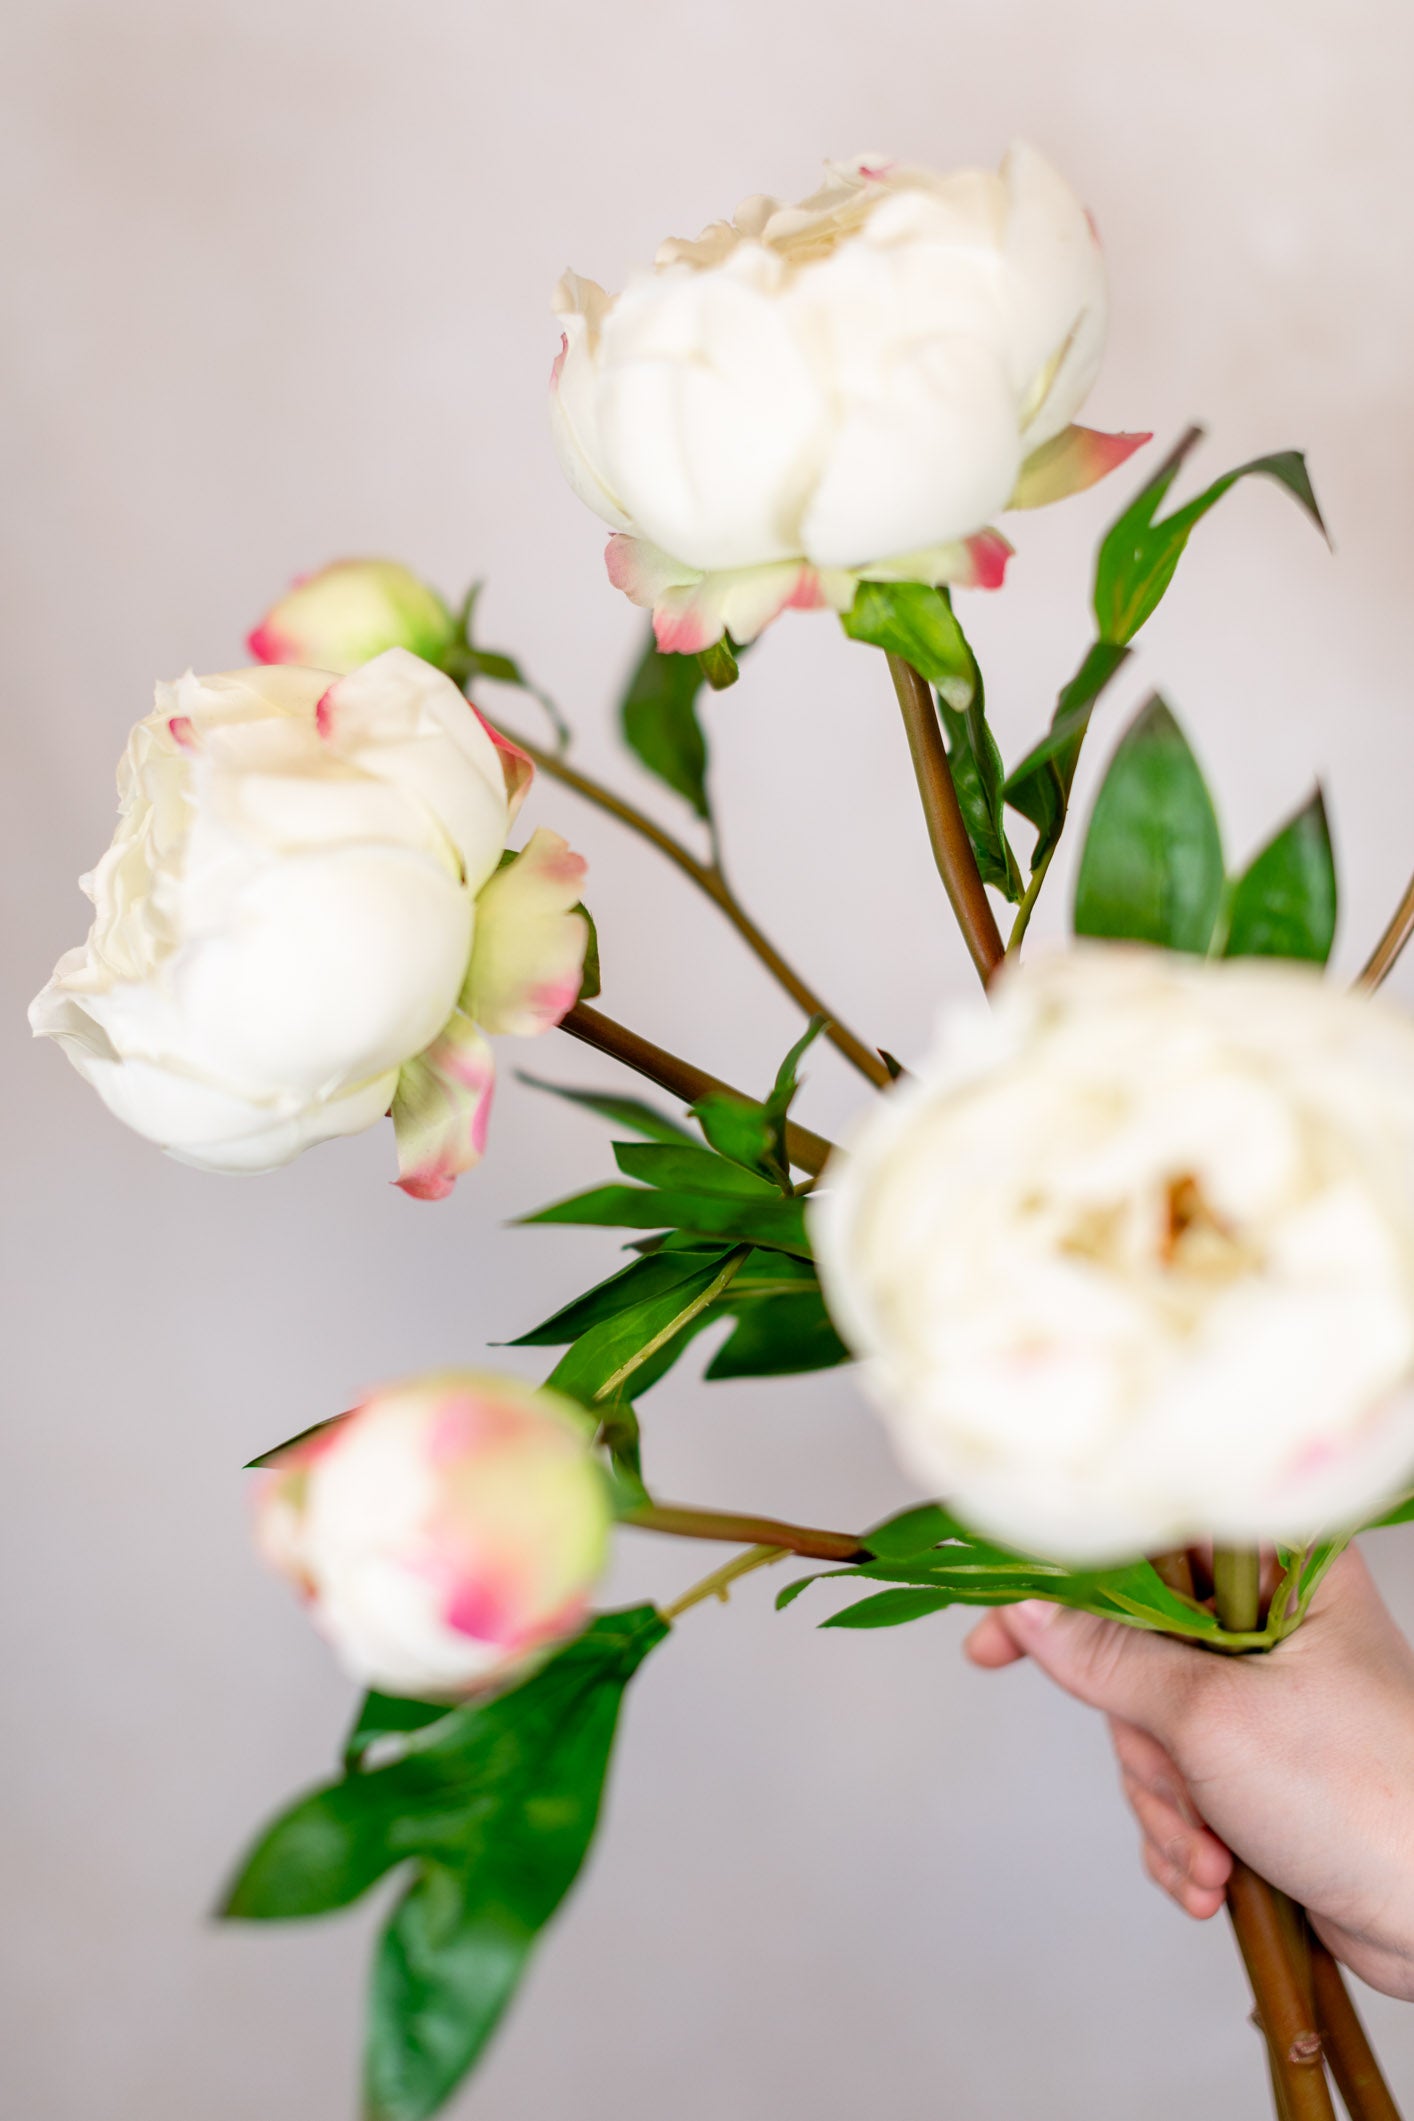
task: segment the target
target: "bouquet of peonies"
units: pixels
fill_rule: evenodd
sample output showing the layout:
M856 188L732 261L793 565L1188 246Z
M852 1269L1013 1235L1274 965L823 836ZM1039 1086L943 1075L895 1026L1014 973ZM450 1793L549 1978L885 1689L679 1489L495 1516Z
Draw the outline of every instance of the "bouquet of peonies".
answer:
M626 1232L627 1262L517 1343L562 1351L542 1388L475 1368L397 1382L258 1458L257 1538L364 1693L337 1774L274 1820L244 1859L225 1902L232 1918L301 1918L348 1905L393 1871L403 1883L378 1943L369 2008L365 2109L377 2121L424 2121L474 2066L592 1840L624 1688L685 1612L749 1571L805 1556L848 1589L828 1627L905 1625L954 1604L1049 1600L1231 1656L1267 1651L1299 1625L1330 1562L1359 1527L1414 1512L1414 1026L1381 1002L1322 980L1336 921L1336 872L1319 792L1239 872L1230 869L1203 774L1172 712L1155 696L1120 737L1083 834L1070 949L1022 962L1022 939L1063 833L1087 727L1203 519L1238 480L1265 477L1321 522L1302 456L1267 455L1169 505L1196 433L1183 437L1104 536L1094 568L1093 640L1030 752L1005 766L953 590L1000 588L1012 547L995 520L1091 486L1150 438L1075 425L1104 350L1107 291L1094 224L1056 171L1023 145L993 175L853 162L796 207L758 196L692 241L670 241L618 297L567 274L550 417L567 480L609 527L608 572L654 627L621 703L625 742L698 821L700 849L576 767L566 727L510 657L477 645L474 591L458 611L393 561L344 561L300 582L251 633L257 668L163 685L122 761L118 832L85 885L96 917L31 1008L115 1114L176 1157L214 1172L259 1172L390 1115L402 1189L441 1200L486 1151L497 1041L561 1030L646 1078L668 1101L558 1087L613 1128L615 1176L528 1219ZM936 864L986 996L944 1017L935 1048L907 1068L823 1007L738 900L719 863L699 707L766 625L788 610L825 611L887 658ZM550 829L509 844L536 770L594 802L707 894L809 1019L770 1087L736 1090L603 1014L584 860ZM643 1464L641 1407L701 1332L720 1326L708 1378L773 1378L854 1361L921 1495L882 1525L838 1532L666 1502ZM1356 2121L1394 2111L1337 1973L1294 1907L1239 1864L1227 1891L1284 2121L1330 2115L1329 2066ZM670 1606L593 1610L615 1523L726 1545L730 1558ZM795 1117L802 1058L822 1035L859 1071L866 1103L841 1150ZM480 676L526 688L550 713L544 744L491 727L466 696ZM1414 899L1401 906L1359 984L1377 987L1414 926Z

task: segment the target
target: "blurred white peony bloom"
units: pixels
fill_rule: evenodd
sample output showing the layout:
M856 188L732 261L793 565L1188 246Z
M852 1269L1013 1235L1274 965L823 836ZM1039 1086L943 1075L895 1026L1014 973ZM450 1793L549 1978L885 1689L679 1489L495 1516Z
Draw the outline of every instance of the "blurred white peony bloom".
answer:
M448 678L399 648L343 677L297 667L265 668L159 686L156 710L134 728L119 774L120 820L113 844L83 885L96 909L87 943L67 953L29 1012L35 1033L55 1038L117 1116L181 1160L211 1170L252 1173L285 1163L313 1143L366 1128L393 1108L405 1190L438 1198L481 1152L494 1072L484 1031L529 1034L555 1024L576 999L588 932L576 905L585 866L555 834L542 831L503 869L506 836L533 769L483 722Z
M402 647L438 666L458 635L456 621L439 594L399 562L375 559L337 561L298 579L250 633L246 646L260 663L299 664L326 671L347 672L392 647Z
M467 1695L518 1676L554 1641L576 1631L586 1617L589 1595L605 1563L611 1514L606 1480L590 1449L594 1424L572 1403L504 1376L449 1372L394 1386L286 1448L262 1476L257 1496L257 1539L264 1556L309 1599L314 1622L356 1680L389 1692L436 1698Z
M615 531L607 553L611 579L637 603L652 607L660 648L696 652L727 633L744 643L785 608L850 607L859 578L998 586L1010 548L989 522L1004 507L1038 505L1093 483L1149 437L1100 435L1071 425L1098 373L1106 330L1106 288L1099 245L1081 202L1034 148L1016 145L996 174L968 169L946 177L868 156L830 169L826 187L796 207L758 196L694 241L669 241L617 298L570 272L556 292L565 332L552 375L552 428L561 465L574 489Z
M1003 976L993 1000L953 1014L930 1061L865 1120L812 1214L823 1280L837 1326L864 1360L866 1384L910 1471L984 1531L1037 1554L1094 1564L1212 1537L1226 1543L1292 1539L1357 1522L1414 1478L1414 1027L1384 1003L1334 990L1305 968L1269 962L1206 964L1120 946L1086 946Z

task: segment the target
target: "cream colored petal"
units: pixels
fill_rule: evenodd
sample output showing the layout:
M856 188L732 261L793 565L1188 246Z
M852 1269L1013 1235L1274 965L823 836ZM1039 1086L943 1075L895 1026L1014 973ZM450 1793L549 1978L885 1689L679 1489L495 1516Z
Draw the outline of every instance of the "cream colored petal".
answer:
M524 849L489 882L477 899L474 943L461 1005L465 1013L488 1032L532 1037L558 1024L578 996L588 938L588 923L577 911L587 865L558 834L541 827Z

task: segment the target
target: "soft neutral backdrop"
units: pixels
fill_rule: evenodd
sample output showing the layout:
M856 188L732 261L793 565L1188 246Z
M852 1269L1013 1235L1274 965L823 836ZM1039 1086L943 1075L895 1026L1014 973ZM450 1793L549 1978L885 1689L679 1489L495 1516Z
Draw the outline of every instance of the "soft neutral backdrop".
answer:
M1414 854L1408 586L1414 561L1414 140L1407 117L1414 30L1404 1L1279 0L955 0L865 11L843 0L530 0L494 8L473 0L27 0L6 29L6 456L3 1103L5 1228L3 1998L8 2107L52 2121L341 2121L353 2111L367 1915L285 1930L221 1931L207 1917L223 1873L258 1820L330 1764L352 1692L247 1545L242 1461L388 1376L481 1354L613 1263L610 1236L504 1229L508 1218L606 1170L606 1138L588 1117L508 1084L486 1166L443 1207L396 1194L387 1133L325 1149L267 1180L230 1182L179 1169L111 1121L54 1050L28 1043L22 1006L85 923L74 879L108 840L115 755L158 675L239 664L243 634L289 575L346 552L398 553L453 592L484 574L486 626L567 703L586 759L646 792L612 744L610 706L639 622L603 579L600 530L562 486L545 435L551 285L567 262L606 281L756 189L799 196L827 153L993 161L1016 132L1040 142L1094 205L1113 267L1113 346L1092 417L1169 436L1201 417L1213 472L1273 446L1306 445L1336 542L1334 559L1274 489L1240 491L1207 527L1092 740L1085 789L1143 689L1161 682L1201 748L1238 851L1323 777L1344 863L1341 964L1359 962ZM1141 1880L1098 1724L1024 1671L986 1679L963 1668L952 1617L877 1637L815 1633L809 1601L777 1620L764 1579L689 1618L631 1699L601 1847L462 2110L504 2121L749 2121L886 2108L998 2121L1043 2102L1058 2121L1262 2112L1262 2067L1225 1928L1189 1926ZM742 891L843 1012L905 1056L971 976L931 871L878 662L820 617L782 623L710 715L718 791ZM590 854L611 1010L746 1085L764 1084L797 1019L708 908L608 823L546 786L533 808ZM907 1494L846 1374L779 1387L668 1385L651 1403L650 1471L664 1494L862 1526ZM1131 480L1020 528L1012 587L968 605L1009 751L1036 732L1084 640L1087 549ZM708 1557L627 1535L621 1588L673 1593ZM815 1060L806 1115L838 1127L860 1094L832 1055ZM1382 1534L1372 1553L1401 1615L1414 1624L1414 1538ZM1371 2004L1397 2083L1414 2093L1414 2011ZM615 1071L554 1036L525 1057L567 1083L607 1084Z

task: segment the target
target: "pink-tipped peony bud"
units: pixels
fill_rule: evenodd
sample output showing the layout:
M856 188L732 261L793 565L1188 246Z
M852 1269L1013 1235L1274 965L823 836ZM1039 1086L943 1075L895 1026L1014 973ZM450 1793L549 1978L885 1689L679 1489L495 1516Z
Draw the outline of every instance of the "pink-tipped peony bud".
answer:
M398 562L370 559L338 561L298 580L286 596L275 604L248 637L248 650L261 663L293 663L338 673L347 672L392 647L402 647L439 667L456 637L456 621L438 593Z
M572 1403L504 1376L450 1371L392 1386L283 1451L263 1476L257 1506L257 1539L264 1556L308 1598L316 1624L353 1677L384 1692L455 1699L500 1685L531 1667L545 1647L579 1628L605 1560L611 1516L607 1484L590 1448L591 1424Z

